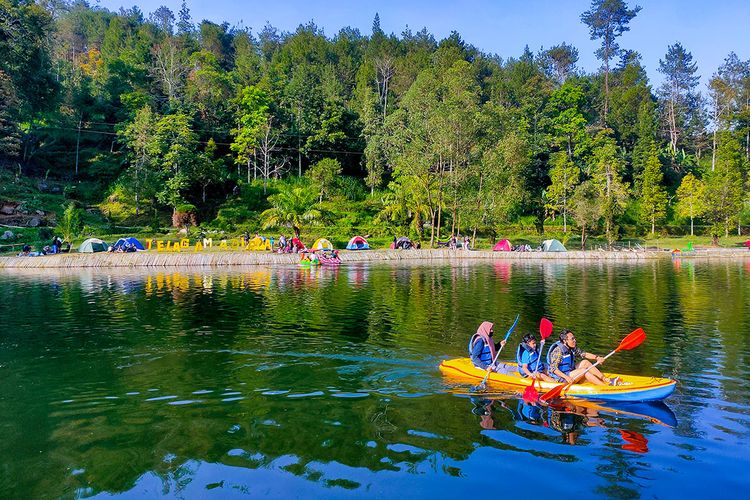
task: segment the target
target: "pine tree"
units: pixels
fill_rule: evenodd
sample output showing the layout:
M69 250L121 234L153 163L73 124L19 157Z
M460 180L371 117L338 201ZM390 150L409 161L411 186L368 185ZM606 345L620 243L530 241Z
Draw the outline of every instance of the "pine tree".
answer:
M697 74L697 64L693 61L692 54L684 49L679 42L669 47L664 59L659 61L659 71L666 76L658 92L662 102L664 119L666 120L666 128L669 132L669 144L672 154L676 154L679 146L689 135L687 130L699 109L700 99L695 90L700 79Z
M649 153L646 159L642 175L640 179L641 191L640 217L642 222L647 222L651 224L651 234L654 235L656 222L662 220L666 215L667 206L668 200L666 191L662 185L663 175L656 144L652 141Z
M623 0L593 0L589 11L584 12L581 16L581 21L589 27L591 40L602 39L602 45L596 52L596 56L604 62L605 90L603 120L606 124L609 102L609 90L610 60L620 52L620 48L615 39L630 29L628 25L641 9L638 5L630 11Z
M715 170L708 172L706 184L706 209L708 218L717 227L723 227L726 237L729 233L729 227L738 222L740 213L743 207L743 156L741 146L738 140L729 132L721 132L719 135Z

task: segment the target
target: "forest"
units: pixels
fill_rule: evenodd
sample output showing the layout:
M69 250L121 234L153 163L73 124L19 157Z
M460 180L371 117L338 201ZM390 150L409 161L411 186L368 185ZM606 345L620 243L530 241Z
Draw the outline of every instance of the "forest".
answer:
M514 55L487 54L456 32L439 41L426 29L386 34L376 14L369 34L347 26L331 36L310 21L284 33L268 24L257 33L238 25L193 20L187 1L177 13L163 6L148 14L135 7L113 12L81 0L0 0L0 202L4 203L5 225L19 212L47 214L44 224L64 229L69 240L96 231L163 231L165 226L231 233L298 230L340 235L368 234L385 238L404 233L430 247L456 233L493 241L508 234L551 232L583 248L590 237L610 245L625 237L647 238L692 235L742 236L750 219L746 186L750 161L750 63L730 52L703 87L690 50L675 40L659 60L660 85L651 85L639 54L618 44L633 19L649 12L622 0L595 0L579 17L599 46L596 55L602 66L591 74L578 67L578 49L567 43Z

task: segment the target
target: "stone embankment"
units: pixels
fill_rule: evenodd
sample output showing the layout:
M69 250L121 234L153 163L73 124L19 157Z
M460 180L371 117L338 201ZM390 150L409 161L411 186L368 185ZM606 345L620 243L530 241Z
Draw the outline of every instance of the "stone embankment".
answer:
M283 254L241 251L186 252L178 253L148 251L150 252L124 253L65 254L34 257L0 257L0 268L32 268L123 267L186 267L201 266L210 267L268 265L293 265L299 262L300 256L296 254ZM561 253L549 252L507 252L431 250L369 250L356 252L341 251L341 263L356 262L414 261L436 262L451 260L502 260L531 262L538 261L635 261L665 257L671 255L667 252L649 251L630 252L574 251Z
M0 257L0 268L88 268L143 267L161 268L170 267L216 267L261 265L268 266L297 264L300 258L299 254L281 254L262 252L239 251L187 252L178 253L149 251L134 253L124 253L64 254L35 257ZM400 250L340 251L342 263L402 261L436 263L443 261L484 260L496 260L530 262L569 261L585 262L610 261L640 261L672 257L669 251L598 251L538 252L453 251L442 249L431 250ZM685 254L681 258L702 259L750 257L748 249L707 249Z

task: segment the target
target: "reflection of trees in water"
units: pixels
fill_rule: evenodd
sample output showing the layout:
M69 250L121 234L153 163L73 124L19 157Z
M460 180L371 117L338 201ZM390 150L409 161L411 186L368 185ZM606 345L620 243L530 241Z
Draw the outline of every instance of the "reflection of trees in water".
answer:
M405 370L418 373L416 382L374 357L423 362L441 355L464 356L468 336L483 319L494 320L502 331L518 312L522 318L516 333L537 330L541 314L549 315L558 329L572 327L586 350L609 352L629 330L643 325L649 338L636 354L621 353L607 361L608 370L660 375L674 370L690 403L679 406L681 422L677 434L699 436L701 403L720 393L732 401L747 401L749 352L742 337L748 329L748 274L743 262L684 263L677 273L669 261L637 264L553 265L511 264L506 283L495 275L495 266L353 265L339 269L247 268L219 272L210 269L82 271L25 275L7 271L0 317L7 321L0 361L5 370L0 418L8 477L16 477L16 491L40 497L90 484L96 491L126 491L149 470L163 477L191 478L195 463L217 463L248 468L273 467L281 457L292 457L297 465L289 468L313 481L323 464L338 463L373 471L429 467L439 456L467 461L476 446L508 446L482 435L482 416L467 414L464 401L443 395L414 398L385 397L392 391L433 391L441 383L426 364ZM612 427L605 434L616 449L602 454L617 466L600 472L617 484L616 473L633 464L621 454L619 429ZM492 407L490 426L522 434L509 410L518 411L506 404ZM176 395L178 399L204 399L204 403L169 407L170 400L147 402L149 388L159 389L153 396ZM261 388L325 394L297 400L254 392ZM581 436L577 444L588 442L590 416L573 413L573 426ZM371 392L365 399L333 398L331 390ZM241 401L221 402L219 394L227 388L240 392ZM628 429L648 436L650 423L644 420ZM531 439L560 439L555 437L531 431ZM197 389L214 389L212 395L191 395ZM40 449L49 465L39 469ZM71 476L70 468L85 469Z

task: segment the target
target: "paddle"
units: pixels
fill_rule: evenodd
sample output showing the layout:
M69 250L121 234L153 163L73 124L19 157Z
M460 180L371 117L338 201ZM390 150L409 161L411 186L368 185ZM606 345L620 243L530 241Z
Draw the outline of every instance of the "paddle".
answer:
M486 381L494 366L498 357L504 346L501 345L496 354L490 365L488 366L486 375L480 384L475 388L478 390L484 390L486 387ZM517 315L512 325L507 332L505 336L505 340L506 342L512 332L516 326L520 315Z
M538 357L534 372L537 374L546 338L550 336L553 330L553 323L547 319L543 317L540 322L540 333L541 339ZM539 394L534 385L537 379L533 379L531 385L526 388L523 395L523 399L530 402L536 402L539 398ZM541 388L541 381L540 386Z
M626 336L621 342L617 348L604 357L602 362L620 350L630 350L640 345L646 339L646 334L642 328L638 328ZM559 396L562 391L575 383L575 381L572 382L561 384L555 387L548 392L541 396L540 400L546 402ZM579 378L593 368L600 364L598 361L586 369L579 377Z

